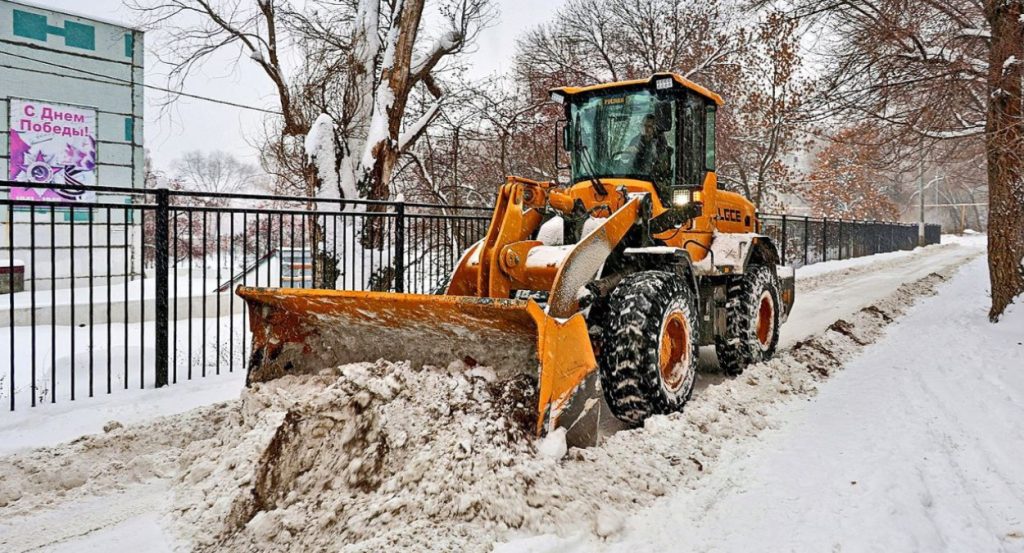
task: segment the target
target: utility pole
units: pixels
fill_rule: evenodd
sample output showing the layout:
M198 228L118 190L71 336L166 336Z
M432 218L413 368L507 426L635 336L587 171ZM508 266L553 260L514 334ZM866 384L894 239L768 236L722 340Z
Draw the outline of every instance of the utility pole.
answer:
M925 158L922 140L922 146L921 157L919 167L919 194L920 212L918 240L919 246L925 246L925 211L924 188L924 172Z

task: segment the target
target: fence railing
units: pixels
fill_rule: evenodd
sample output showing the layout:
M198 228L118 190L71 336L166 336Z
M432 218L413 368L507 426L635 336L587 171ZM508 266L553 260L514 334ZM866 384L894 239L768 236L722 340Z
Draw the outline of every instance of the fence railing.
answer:
M759 214L762 232L773 239L785 264L797 267L818 262L851 258L893 251L914 249L919 243L919 226L915 224L820 218L787 215ZM940 242L941 225L927 224L925 228L925 244L936 244Z
M90 186L97 199L88 202L50 203L0 198L0 216L5 224L0 241L0 368L0 397L13 411L17 405L48 403L112 393L118 389L155 387L244 369L249 351L248 314L233 292L235 285L339 288L431 293L451 274L462 252L485 235L491 209L415 203L285 197L272 195L200 193L167 189L145 190ZM763 230L778 241L788 263L797 265L917 246L917 226L762 215ZM938 242L939 226L929 225L929 243ZM0 182L0 193L18 184Z

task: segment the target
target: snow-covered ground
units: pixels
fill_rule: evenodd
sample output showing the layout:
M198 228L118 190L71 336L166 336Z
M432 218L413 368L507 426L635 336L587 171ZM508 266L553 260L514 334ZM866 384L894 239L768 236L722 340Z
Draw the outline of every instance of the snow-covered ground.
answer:
M1024 407L1024 378L1011 370L1024 362L1024 309L1016 308L996 327L985 321L987 275L981 254L984 238L854 261L830 262L810 271L798 271L798 300L783 339L788 348L775 363L702 388L686 413L653 421L643 429L621 433L596 449L572 452L562 461L488 454L490 434L467 433L466 422L487 412L474 409L459 415L462 435L427 428L439 440L430 447L413 448L415 462L390 466L380 489L351 496L333 486L316 492L341 503L337 512L351 523L353 507L386 530L354 550L478 550L491 537L509 539L508 526L527 528L518 539L498 547L500 551L685 550L1021 550L1024 477L1013 462L1024 454L1024 434L1013 426ZM143 425L130 426L49 450L26 451L0 460L0 550L118 550L183 548L195 536L179 536L183 524L166 515L172 494L207 525L193 532L217 529L215 511L187 498L197 490L210 502L209 490L238 486L211 465L230 463L239 452L259 445L258 426L238 425L239 402L188 411L188 408L238 395L239 373L158 391L145 390L77 403L34 432L30 419L0 429L0 443L50 444L101 428L106 421L135 422L164 412L181 413ZM330 536L278 535L283 525L320 524L303 511L301 495L290 494L272 517L259 515L227 542L238 550L255 542L278 551L331 543ZM463 492L437 487L447 473L414 468L433 447L447 458ZM898 316L919 296L970 257L976 260L902 318ZM420 426L385 431L393 455L401 455ZM417 497L430 497L430 513L418 515ZM481 468L472 459L501 459L501 465ZM895 316L896 322L879 342L885 323ZM470 393L456 377L454 392ZM369 390L393 380L368 381ZM242 420L254 417L242 402ZM512 493L524 485L528 498ZM845 362L846 370L826 381ZM76 414L85 422L74 428Z
M201 378L192 382L180 382L164 390L153 390L155 349L151 339L142 353L139 336L151 336L155 332L152 321L145 324L129 324L127 362L131 369L125 378L125 329L122 323L111 323L111 377L113 393L106 394L107 324L97 324L93 329L94 348L90 344L88 327L54 326L56 350L49 349L51 328L42 324L36 329L36 394L39 407L29 408L32 393L31 328L15 328L17 411L0 409L0 455L28 448L56 445L83 435L100 433L107 422L137 423L157 416L176 414L203 405L237 398L245 378L243 371ZM916 279L982 246L984 237L963 240L944 236L944 244L853 259L824 262L799 268L795 273L800 284L793 315L783 329L781 343L783 347L821 330L842 312L853 312L885 295L901 283ZM198 378L203 343L207 348L207 373L217 371L215 341L202 338L217 336L213 319L172 322L171 336L182 338L175 343L179 381L187 379L187 357L191 348L193 370ZM221 318L221 355L226 356L229 331L239 335L247 325L238 306L233 321ZM73 329L76 335L76 402L70 402L70 335ZM7 401L9 391L6 371L0 373L0 400ZM9 340L0 340L0 359L10 359ZM90 360L96 397L88 398ZM702 387L722 380L714 373L705 375ZM234 367L245 368L241 353L236 347ZM143 373L136 370L143 355L146 361ZM53 384L51 372L54 365L60 368ZM190 323L192 327L192 348L187 347ZM48 404L55 389L57 403ZM57 300L70 298L66 289ZM221 368L227 368L227 359L221 359ZM105 297L105 289L97 293L96 297ZM88 293L79 291L78 297L88 297ZM236 345L243 339L236 335Z
M893 325L887 336L849 364L810 401L785 403L759 441L734 444L697 488L669 496L625 518L622 533L606 541L586 534L565 538L546 536L525 538L499 546L500 552L667 551L1024 551L1024 414L1024 306L1014 306L997 326L987 322L987 266L981 257Z
M5 367L0 374L0 455L25 448L57 444L85 434L99 433L107 421L135 422L185 411L201 405L237 398L244 381L245 358L241 346L247 335L247 318L239 308L233 316L172 321L168 331L172 340L169 363L169 388L155 390L155 322L98 324L91 327L49 326L13 328L13 342L9 337L11 328L0 329L0 359L10 360L10 343L15 344L14 391L17 407L13 412L7 408L11 393L10 370ZM72 331L75 336L74 356L71 347ZM76 398L71 400L72 382ZM228 338L234 333L234 347ZM37 406L30 406L34 394Z

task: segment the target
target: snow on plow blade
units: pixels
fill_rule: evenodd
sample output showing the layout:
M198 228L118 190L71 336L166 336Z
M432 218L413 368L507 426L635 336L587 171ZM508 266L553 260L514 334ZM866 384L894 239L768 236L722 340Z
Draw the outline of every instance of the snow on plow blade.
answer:
M552 429L578 386L597 367L583 315L577 314L564 321L548 316L535 301L454 296L306 289L258 288L239 286L235 292L248 303L253 343L246 383L264 382L290 374L313 374L342 364L382 359L410 362L415 369L425 365L443 366L456 359L493 368L501 378L525 373L539 377L537 433L542 431L545 418Z

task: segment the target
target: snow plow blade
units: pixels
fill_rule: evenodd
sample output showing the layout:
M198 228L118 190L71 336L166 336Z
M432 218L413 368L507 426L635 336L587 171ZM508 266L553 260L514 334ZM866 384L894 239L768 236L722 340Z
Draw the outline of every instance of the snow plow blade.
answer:
M414 369L426 365L443 366L456 359L493 368L500 378L526 373L538 377L537 432L553 427L582 381L597 368L584 317L578 313L563 321L549 316L532 300L499 299L461 296L305 289L237 287L236 293L248 303L253 347L248 367L247 384L272 380L290 374L313 374L342 364L378 360L409 361Z

